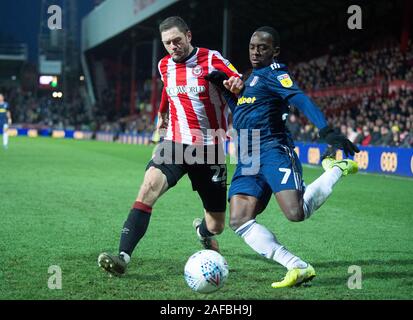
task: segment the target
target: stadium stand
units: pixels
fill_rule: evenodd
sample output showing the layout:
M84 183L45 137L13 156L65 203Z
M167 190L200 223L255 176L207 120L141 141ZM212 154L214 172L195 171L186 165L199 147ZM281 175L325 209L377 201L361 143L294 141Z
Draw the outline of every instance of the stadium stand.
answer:
M299 84L314 96L316 102L328 116L329 122L341 128L342 132L354 141L364 145L380 145L413 147L412 123L413 119L413 88L410 84L413 80L413 53L411 43L406 54L402 55L396 43L392 47L362 52L353 51L346 55L317 58L291 66L292 73ZM47 126L57 129L93 130L106 132L139 133L153 130L154 126L151 118L150 93L150 79L147 79L138 98L139 104L134 115L130 116L127 98L121 101L122 106L119 113L113 113L116 96L114 90L103 90L101 98L97 102L91 115L86 112L79 96L75 97L71 102L62 107L57 102L45 97L36 99L29 94L14 90L5 91L12 105L15 121L26 126ZM302 118L297 116L290 117L290 128L295 139L299 141L316 141L318 138L316 130ZM336 88L347 89L358 88L364 84L364 89L347 94L335 93ZM363 68L359 73L356 68ZM365 79L361 76L365 73Z
M365 1L362 8L370 13L363 17L363 24L368 27L356 31L347 29L347 4L323 0L316 6L300 2L249 5L245 2L211 0L207 2L197 1L126 1L121 3L113 0L100 1L98 6L83 20L81 60L85 80L71 98L62 101L16 86L0 86L10 104L15 128L27 128L57 130L78 130L91 132L93 137L113 141L139 141L131 139L119 140L120 136L152 135L154 129L161 88L157 67L157 63L164 53L157 28L160 20L171 15L181 15L188 21L198 42L194 45L218 49L231 60L241 73L246 74L249 66L246 46L250 32L261 25L273 25L279 29L281 36L281 61L287 63L294 79L315 101L327 116L328 121L360 146L384 146L413 148L413 47L408 35L412 33L411 18L406 1ZM309 143L318 141L318 131L293 108L288 125L296 141ZM208 13L212 10L221 13L212 19ZM299 10L302 14L287 14ZM312 18L323 15L321 20ZM110 15L112 23L107 24Z
M413 95L413 49L410 41L407 52L402 53L399 46L393 42L393 46L362 52L351 51L348 55L332 56L325 56L292 66L292 72L303 89L310 92L317 103L327 115L330 123L341 128L342 133L347 135L351 140L363 145L375 145L412 147ZM290 120L290 127L295 139L299 141L314 141L318 138L316 130L302 118L294 116Z

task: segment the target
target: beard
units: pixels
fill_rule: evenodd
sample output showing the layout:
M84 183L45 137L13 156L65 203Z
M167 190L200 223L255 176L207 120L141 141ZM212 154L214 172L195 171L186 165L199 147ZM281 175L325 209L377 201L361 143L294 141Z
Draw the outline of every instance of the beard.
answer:
M183 54L176 58L173 57L172 60L176 63L182 62L184 60L188 57L189 53L189 45L187 48L183 49L182 53Z

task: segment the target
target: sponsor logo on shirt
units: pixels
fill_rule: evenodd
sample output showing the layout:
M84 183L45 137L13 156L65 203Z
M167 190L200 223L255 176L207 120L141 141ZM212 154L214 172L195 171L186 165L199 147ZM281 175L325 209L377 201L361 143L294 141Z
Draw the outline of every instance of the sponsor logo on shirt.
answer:
M238 99L237 105L246 104L251 104L255 102L257 100L256 97L242 97Z
M197 94L205 92L206 90L205 86L176 86L174 87L167 87L166 90L167 94L172 97L176 96L179 94Z

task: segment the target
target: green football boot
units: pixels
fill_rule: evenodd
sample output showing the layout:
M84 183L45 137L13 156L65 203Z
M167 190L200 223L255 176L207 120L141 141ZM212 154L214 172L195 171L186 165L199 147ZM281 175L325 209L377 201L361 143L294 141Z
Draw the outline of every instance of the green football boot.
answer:
M322 166L325 171L326 171L334 167L338 167L343 173L343 176L347 176L349 174L354 174L358 172L358 163L350 159L335 160L334 158L328 157L324 159L322 161Z

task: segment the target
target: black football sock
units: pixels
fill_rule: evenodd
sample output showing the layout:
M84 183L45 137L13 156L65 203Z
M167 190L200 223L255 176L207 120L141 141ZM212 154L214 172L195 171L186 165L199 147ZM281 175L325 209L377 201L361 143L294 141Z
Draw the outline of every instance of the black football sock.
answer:
M202 222L199 227L198 231L201 236L205 238L206 237L210 237L214 236L214 234L210 232L207 228L205 218L204 219L203 217Z
M142 203L137 201L134 205L130 212L128 217L124 224L121 234L120 241L119 252L124 252L131 256L133 251L142 237L144 236L148 227L151 215L152 208Z

